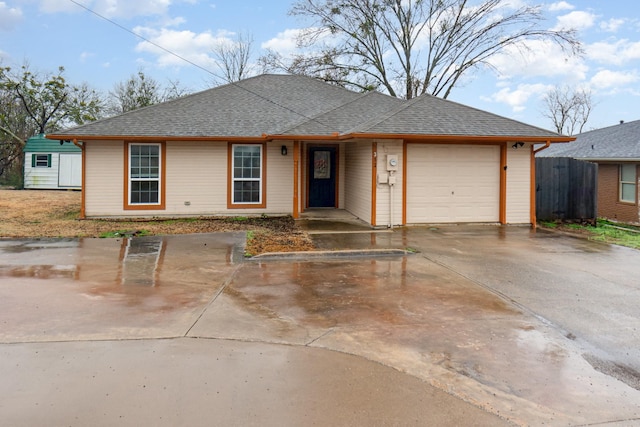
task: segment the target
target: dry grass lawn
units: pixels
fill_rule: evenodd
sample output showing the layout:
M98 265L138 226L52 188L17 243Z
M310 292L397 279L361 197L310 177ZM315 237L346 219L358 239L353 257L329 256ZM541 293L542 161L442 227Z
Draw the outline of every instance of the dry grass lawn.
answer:
M0 238L78 237L112 237L126 235L157 235L203 233L227 231L250 231L246 253L253 255L268 252L283 252L301 250L313 250L313 245L307 234L300 230L291 217L248 218L243 217L229 218L189 218L154 220L79 220L81 193L77 191L39 190L20 190L0 189Z

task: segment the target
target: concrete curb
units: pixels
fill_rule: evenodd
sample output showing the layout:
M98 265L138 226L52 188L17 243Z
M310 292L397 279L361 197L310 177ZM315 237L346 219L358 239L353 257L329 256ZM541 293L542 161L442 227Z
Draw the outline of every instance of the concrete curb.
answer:
M318 259L368 257L399 257L414 254L415 252L402 249L358 249L356 250L336 250L332 251L328 250L318 251L279 252L266 253L257 255L249 258L245 258L246 261L254 261L285 260L297 259L301 260Z

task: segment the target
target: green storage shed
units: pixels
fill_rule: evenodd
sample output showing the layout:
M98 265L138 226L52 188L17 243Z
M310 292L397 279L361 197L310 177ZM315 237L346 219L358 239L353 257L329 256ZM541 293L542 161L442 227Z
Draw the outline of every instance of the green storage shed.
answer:
M27 139L24 149L25 156L24 169L24 189L81 189L82 183L82 154L80 148L68 141L62 144L58 141L46 139L44 133Z

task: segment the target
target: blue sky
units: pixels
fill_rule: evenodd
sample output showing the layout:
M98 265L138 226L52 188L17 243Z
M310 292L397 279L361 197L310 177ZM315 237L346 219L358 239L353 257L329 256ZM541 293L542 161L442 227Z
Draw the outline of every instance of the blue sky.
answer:
M547 28L570 27L578 29L586 52L583 58L567 58L550 46L532 45L527 58L510 52L495 58L493 64L499 73L486 70L468 77L462 87L454 89L449 99L548 129L552 128L551 122L542 115L542 96L554 85L581 86L591 91L595 106L585 130L590 130L640 118L640 2L624 0L567 0L547 2L528 2L543 5ZM68 82L86 84L107 93L114 85L140 70L162 83L172 80L193 91L213 86L212 75L161 50L115 25L92 14L70 0L0 0L0 65L18 67L27 61L33 70L54 71L61 65L65 67ZM74 0L121 25L207 69L216 70L211 50L216 41L232 38L239 33L252 34L255 58L268 47L286 54L293 48L293 37L306 23L286 14L294 0ZM513 4L525 4L526 0L507 0Z

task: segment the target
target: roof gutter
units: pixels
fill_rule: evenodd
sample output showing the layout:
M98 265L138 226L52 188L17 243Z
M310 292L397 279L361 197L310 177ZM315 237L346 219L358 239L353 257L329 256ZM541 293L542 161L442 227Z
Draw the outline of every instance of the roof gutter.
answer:
M575 141L575 137L560 136L551 138L547 137L520 136L514 135L507 136L495 135L488 136L468 135L444 135L373 133L358 133L342 134L337 133L318 135L298 135L264 134L260 136L157 136L129 135L88 135L50 134L46 135L46 139L69 141L75 140L86 141L90 140L107 141L142 141L146 142L159 141L220 141L224 142L243 141L253 141L257 142L278 140L333 141L342 141L352 139L400 139L408 141L441 142L445 143L468 142L484 142L488 143L521 141L531 143L546 143L544 147L539 148L536 152L548 148L551 142L560 143Z
M550 147L551 141L549 140L547 140L544 146L534 150L533 152L534 156L539 152L544 150Z

